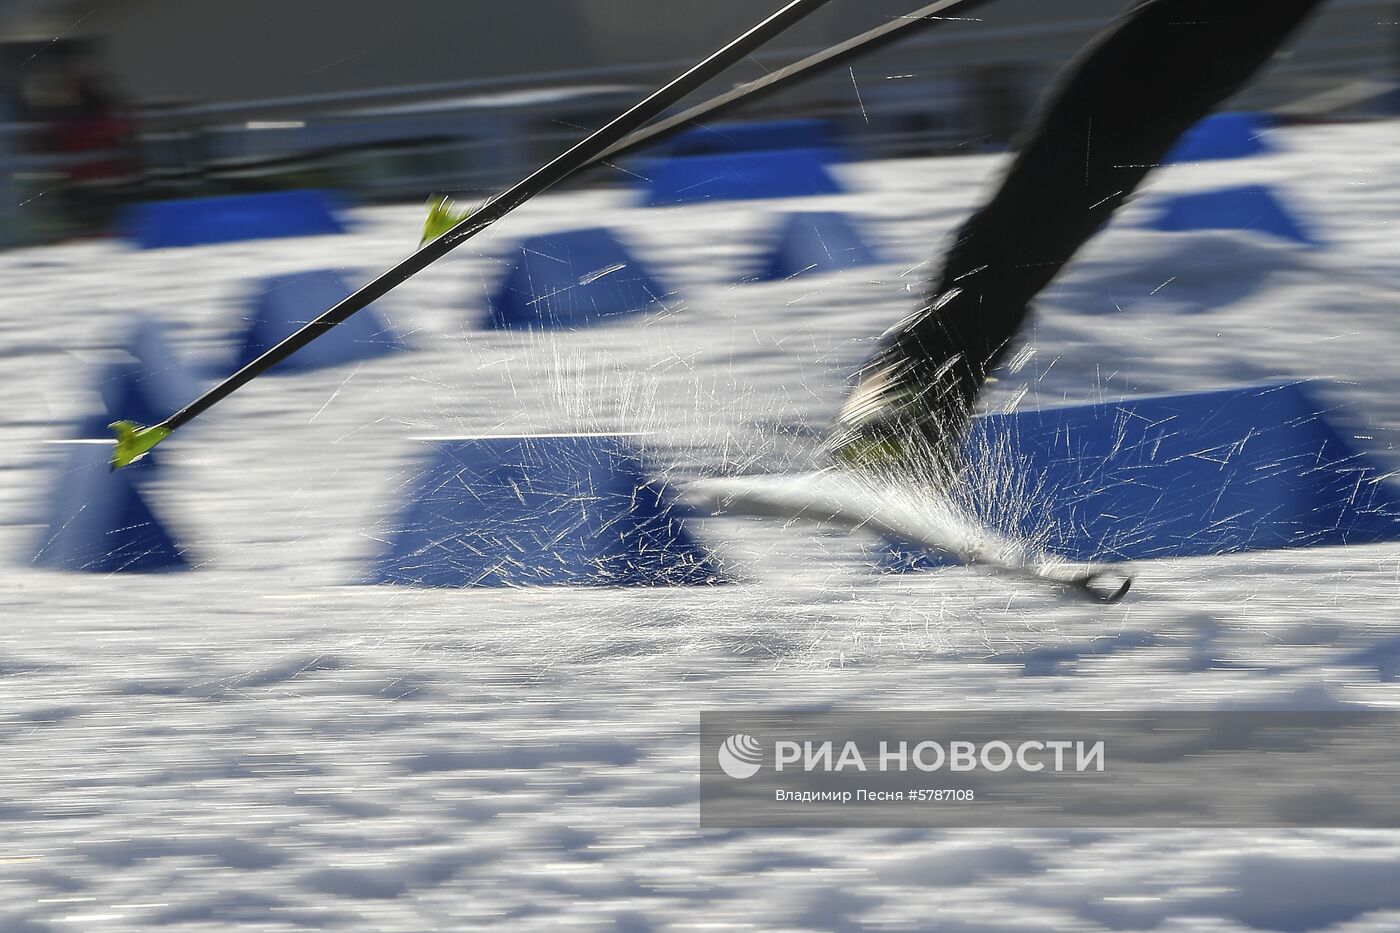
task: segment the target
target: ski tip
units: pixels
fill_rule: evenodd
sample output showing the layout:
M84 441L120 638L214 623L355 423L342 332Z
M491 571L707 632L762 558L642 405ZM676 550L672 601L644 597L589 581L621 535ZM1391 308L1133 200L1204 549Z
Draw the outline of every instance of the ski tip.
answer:
M143 458L158 444L172 434L172 430L161 425L147 427L128 421L118 421L109 425L116 435L116 444L110 464L113 471L129 466Z
M451 198L439 195L431 198L428 203L429 211L424 227L420 246L430 243L451 230L472 214L472 209L458 209Z
M1093 599L1105 604L1114 604L1120 602L1129 592L1133 583L1133 577L1117 571L1099 571L1084 576L1075 581L1076 588Z

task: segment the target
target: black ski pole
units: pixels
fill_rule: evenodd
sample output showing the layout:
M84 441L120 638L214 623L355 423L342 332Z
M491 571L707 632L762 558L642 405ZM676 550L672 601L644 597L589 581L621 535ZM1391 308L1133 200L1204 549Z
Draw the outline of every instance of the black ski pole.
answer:
M135 462L177 430L225 398L344 321L535 196L547 190L589 164L636 129L664 113L667 109L823 6L831 0L795 0L510 189L495 198L440 237L424 244L419 250L215 386L161 424L146 427L122 420L111 425L117 437L112 463L114 470Z
M939 0L922 8L708 100L671 117L659 121L633 133L601 155L598 161L620 157L645 147L681 130L772 94L895 43L931 26L949 19L939 15L954 7L967 12L992 0Z
M939 14L955 7L968 11L992 0L938 0L927 6L819 52L761 78L738 86L717 96L634 132L597 157L595 161L579 168L580 172L645 148L681 131L744 105L771 95L812 77L886 47L921 30L950 19ZM454 210L450 199L444 197L435 201L425 230L425 241L444 232L467 216L467 212Z

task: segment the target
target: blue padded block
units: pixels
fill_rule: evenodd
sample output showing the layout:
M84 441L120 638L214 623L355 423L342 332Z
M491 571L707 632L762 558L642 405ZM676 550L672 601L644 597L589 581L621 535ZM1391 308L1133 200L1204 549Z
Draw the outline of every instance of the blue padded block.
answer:
M595 228L535 236L524 241L510 258L512 265L490 300L490 308L483 326L489 329L506 330L550 329L583 327L619 317L644 313L669 293L654 271L609 229Z
M1392 85L1390 89L1379 94L1368 103L1365 112L1370 114L1387 116L1400 115L1400 86Z
M720 582L719 566L692 538L683 524L688 515L665 483L654 479L649 464L621 438L609 436L543 436L436 441L432 457L383 552L371 563L368 582L440 587L558 585L694 585Z
M803 148L679 157L654 162L643 170L649 179L645 199L647 206L665 206L710 201L759 199L836 194L843 190L827 166L838 158L830 149Z
M294 191L153 202L136 205L128 209L125 218L126 237L144 249L179 247L260 239L344 233L345 228L333 211L325 193L313 190Z
M1338 431L1304 385L1270 384L1186 395L1135 398L1118 402L986 416L976 422L969 439L968 456L979 470L1014 479L1019 489L1034 490L1016 501L982 503L994 524L1045 544L1048 551L1075 560L1116 560L1209 555L1254 550L1400 541L1400 503L1385 467L1358 450L1351 438Z
M36 566L61 570L99 573L146 572L182 569L188 566L182 550L142 497L131 470L110 471L111 445L78 443L71 445L59 472L49 505L48 517L33 560Z
M676 137L669 146L671 156L684 157L727 153L797 149L832 149L836 142L836 129L829 121L808 119L724 124L697 127Z
M759 269L743 281L769 281L782 280L801 275L828 273L879 263L879 258L847 215L836 212L802 212L789 214L782 223Z
M1272 152L1273 148L1266 135L1273 121L1267 115L1244 112L1228 112L1213 115L1202 120L1186 134L1164 161L1169 164L1242 158Z
M123 358L103 365L94 386L101 399L101 408L80 421L77 437L110 439L109 424L117 420L128 420L147 425L157 424L195 399L202 391L201 383L177 356L167 341L159 324L153 319L143 315L135 318L121 347Z
M234 370L247 364L350 295L352 290L339 273L332 270L318 270L268 278L261 281L250 310L250 318L235 360ZM324 368L378 357L403 349L404 345L377 311L375 305L370 305L302 349L271 371L277 373Z
M1171 197L1162 202L1158 215L1149 223L1152 229L1170 232L1181 232L1201 230L1231 230L1261 233L1312 246L1321 244L1270 188L1260 185L1249 185Z

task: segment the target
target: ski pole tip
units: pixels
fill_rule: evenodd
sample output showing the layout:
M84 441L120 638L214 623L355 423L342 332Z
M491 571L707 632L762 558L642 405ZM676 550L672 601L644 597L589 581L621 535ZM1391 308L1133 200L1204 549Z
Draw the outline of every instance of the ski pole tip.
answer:
M158 444L171 435L172 430L162 425L142 426L130 421L118 421L108 425L116 433L116 444L110 465L113 471L126 467L142 459Z

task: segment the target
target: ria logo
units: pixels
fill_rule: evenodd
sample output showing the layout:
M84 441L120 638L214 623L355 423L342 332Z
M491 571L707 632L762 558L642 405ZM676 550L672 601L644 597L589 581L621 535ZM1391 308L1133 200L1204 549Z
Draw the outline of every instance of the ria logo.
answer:
M758 740L747 734L734 734L725 740L717 754L719 764L724 773L732 779L743 780L753 777L762 767L762 747Z

